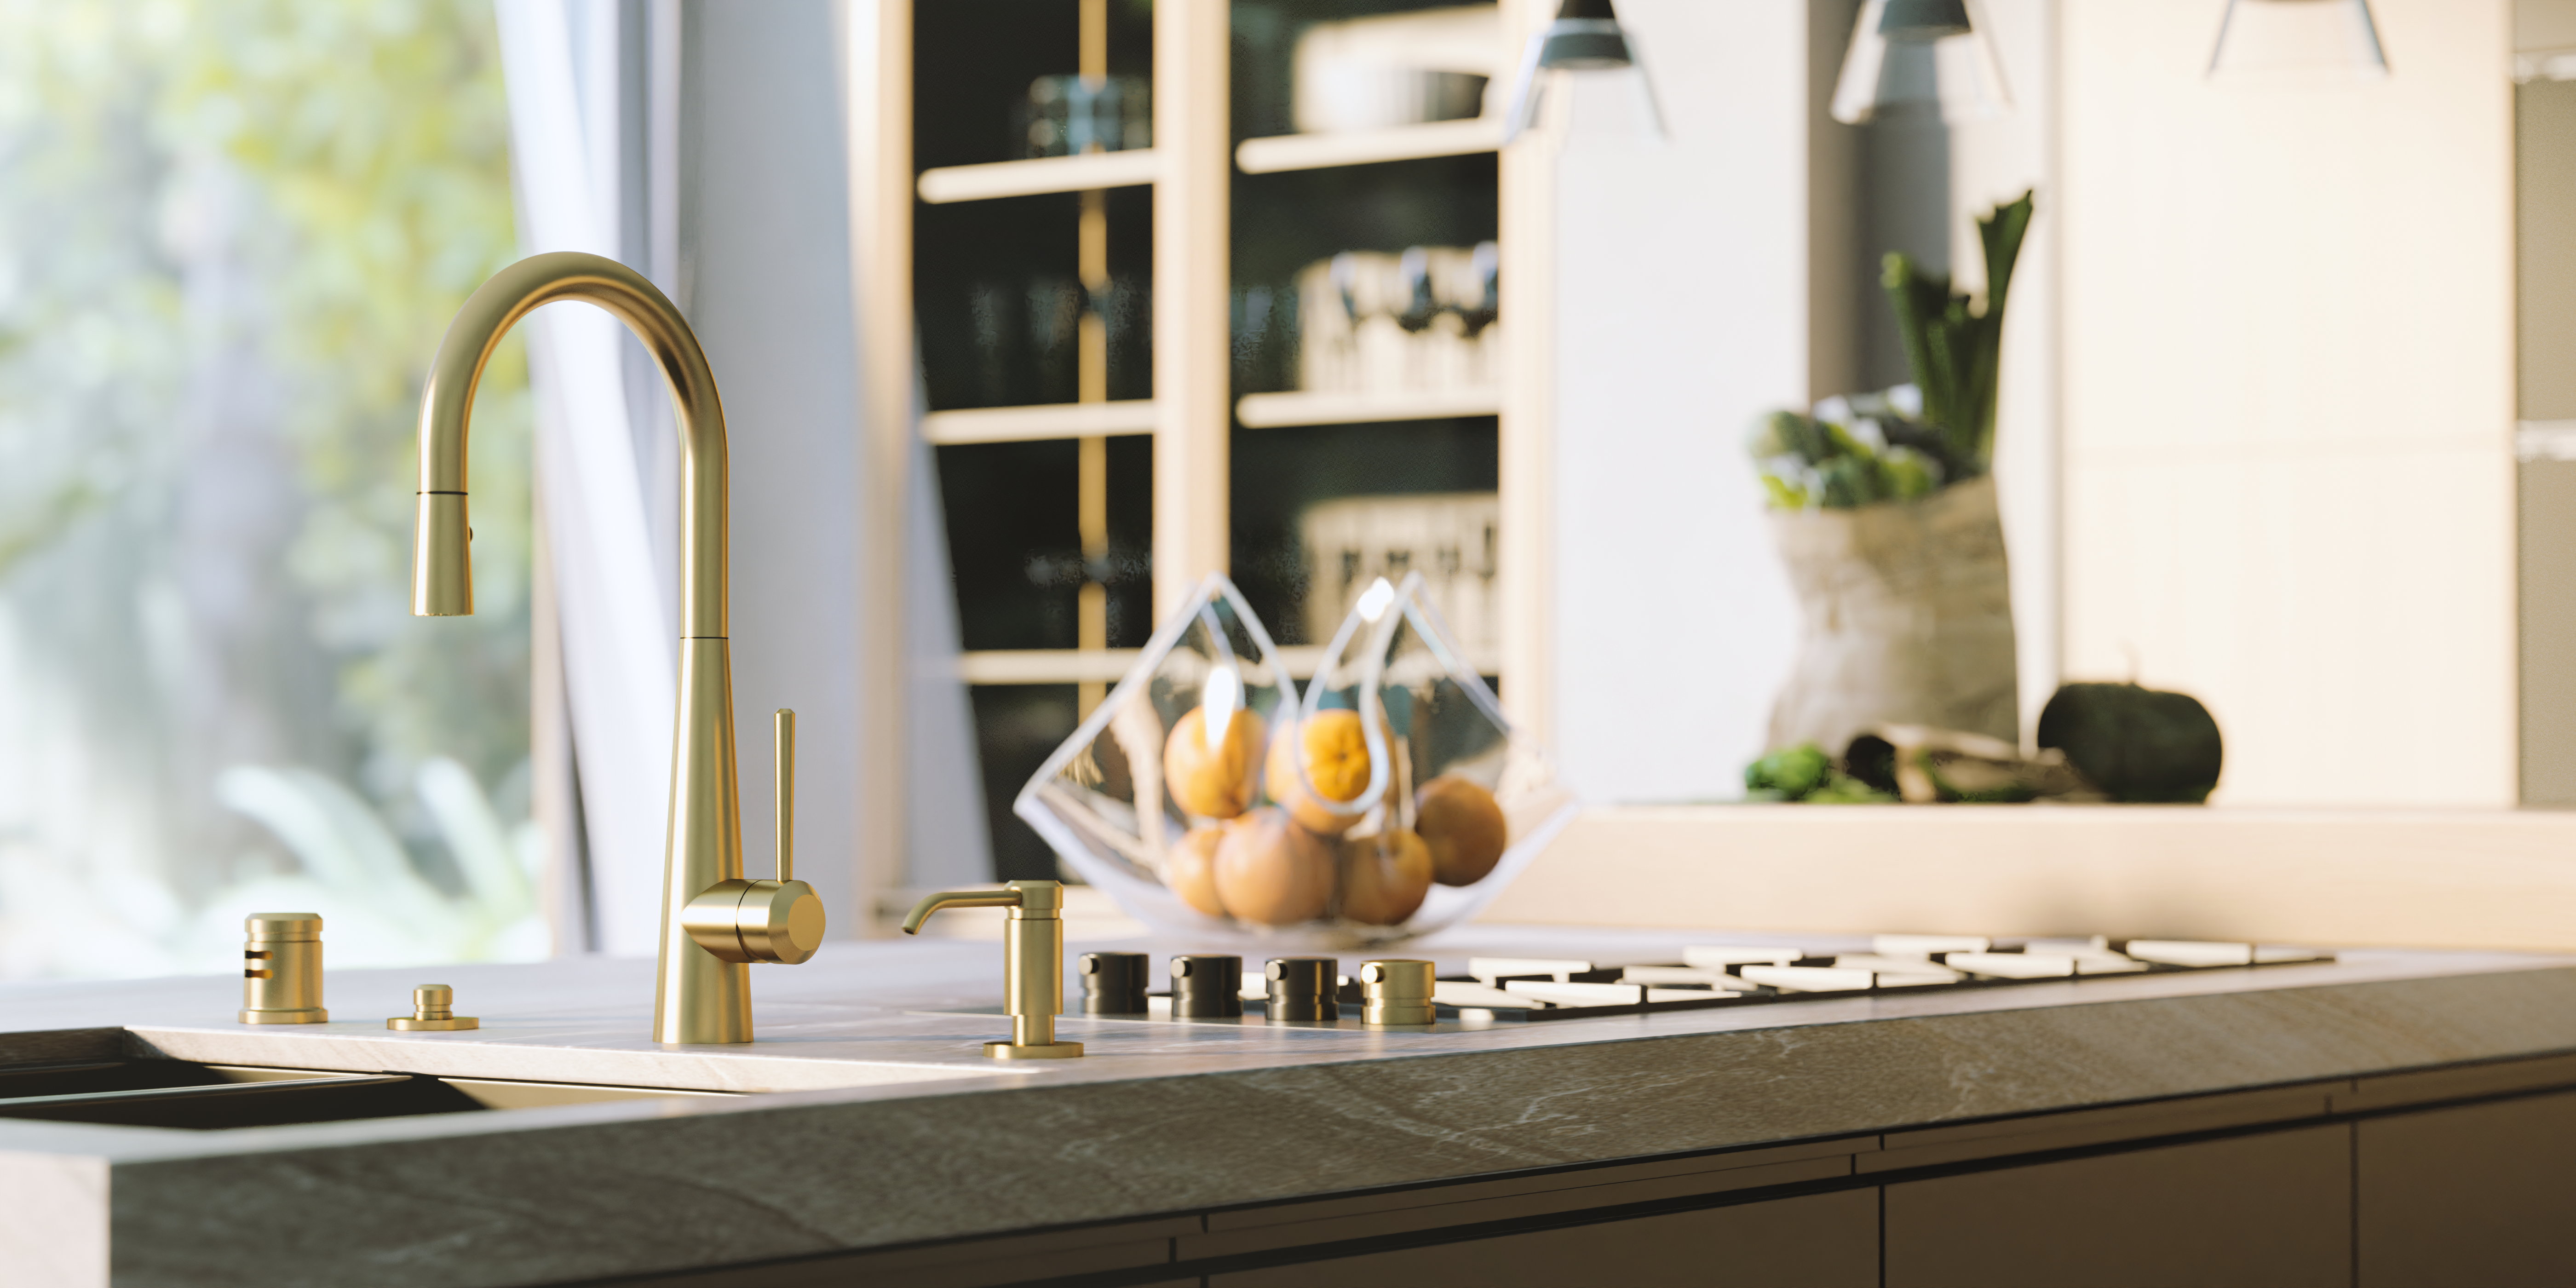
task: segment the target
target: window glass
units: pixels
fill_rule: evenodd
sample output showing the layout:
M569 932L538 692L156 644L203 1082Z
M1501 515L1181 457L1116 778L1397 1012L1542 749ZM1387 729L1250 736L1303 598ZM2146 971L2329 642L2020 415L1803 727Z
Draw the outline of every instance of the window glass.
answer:
M530 414L523 355L515 342L486 375L473 428L477 617L415 620L407 611L419 383L447 323L470 290L515 255L501 65L488 3L174 0L128 3L0 0L0 977L206 972L233 961L247 911L321 911L334 966L531 957L547 949L532 893L537 832L528 825Z

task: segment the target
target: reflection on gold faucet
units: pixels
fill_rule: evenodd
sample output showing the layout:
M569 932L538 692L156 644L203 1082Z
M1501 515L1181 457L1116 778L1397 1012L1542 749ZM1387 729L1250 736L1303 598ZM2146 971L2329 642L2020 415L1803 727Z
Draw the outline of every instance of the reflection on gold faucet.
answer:
M467 433L475 387L500 338L527 313L547 303L579 299L623 320L655 359L672 393L683 450L680 671L654 1031L659 1043L738 1043L753 1040L746 963L760 960L795 964L811 957L824 931L823 907L810 885L789 879L792 715L780 712L779 870L775 881L745 881L727 638L727 447L718 391L698 341L676 308L646 279L613 259L562 251L527 258L497 273L466 302L441 344L424 393L419 430L420 460L413 612L422 616L472 614L467 497Z

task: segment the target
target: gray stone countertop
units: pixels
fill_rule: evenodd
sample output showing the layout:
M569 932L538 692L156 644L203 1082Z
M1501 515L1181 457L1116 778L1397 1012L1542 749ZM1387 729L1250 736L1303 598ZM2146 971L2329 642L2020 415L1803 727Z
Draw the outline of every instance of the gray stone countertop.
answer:
M205 1062L776 1093L658 1099L211 1132L0 1120L0 1261L48 1269L56 1282L117 1283L464 1285L539 1283L1142 1217L1493 1173L1787 1141L2576 1050L2576 959L2481 953L2345 951L2335 963L2127 977L1433 1032L1064 1018L1062 1036L1088 1044L1083 1060L998 1064L979 1051L1008 1022L967 1012L999 1001L999 944L966 940L832 943L806 967L753 970L757 1043L734 1047L659 1047L647 1038L653 964L607 959L330 974L327 1026L233 1024L238 977L0 985L0 1062L63 1057L113 1045ZM1408 952L1459 970L1468 954L1675 962L1684 943L1794 943L1814 953L1863 950L1837 938L1470 927ZM390 1033L414 983L449 982L482 1029L455 1033ZM1192 945L1085 944L1168 954Z

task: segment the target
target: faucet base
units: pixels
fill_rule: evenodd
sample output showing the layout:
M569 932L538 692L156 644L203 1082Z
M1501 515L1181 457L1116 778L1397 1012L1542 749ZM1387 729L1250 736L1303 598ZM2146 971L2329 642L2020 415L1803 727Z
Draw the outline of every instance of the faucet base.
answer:
M991 1041L983 1044L987 1057L1003 1060L1078 1058L1084 1055L1084 1044L1077 1042L1058 1042L1042 1044L1022 1044L1004 1041Z
M739 1044L754 1040L747 964L721 959L698 944L688 926L688 908L712 887L742 878L728 640L699 636L681 640L678 735L675 746L653 1039L662 1044Z
M238 1023L246 1024L308 1024L328 1022L328 1010L319 1007L286 1009L244 1009L237 1012Z

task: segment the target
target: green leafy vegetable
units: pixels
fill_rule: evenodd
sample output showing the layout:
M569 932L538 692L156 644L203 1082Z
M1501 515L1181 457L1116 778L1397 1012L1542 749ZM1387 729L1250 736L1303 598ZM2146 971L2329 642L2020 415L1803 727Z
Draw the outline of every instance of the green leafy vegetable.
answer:
M1850 508L1893 500L1908 500L1931 494L1948 476L1948 466L1927 448L1936 437L1925 427L1909 425L1879 400L1842 400L1850 425L1782 409L1758 418L1748 439L1748 451L1756 458L1769 501L1776 509ZM1878 410L1875 417L1859 413L1864 406Z
M1882 283L1893 307L1910 368L1921 391L1923 418L1940 432L1959 471L1952 481L1979 476L1991 469L1998 386L2001 332L2011 279L2033 212L2033 193L2028 192L1977 221L1987 272L1987 296L1981 311L1970 297L1954 290L1949 277L1928 273L1901 252L1885 256Z
M1745 772L1748 800L1799 801L1811 803L1879 803L1895 799L1840 771L1817 744L1809 743L1767 754L1748 765Z

